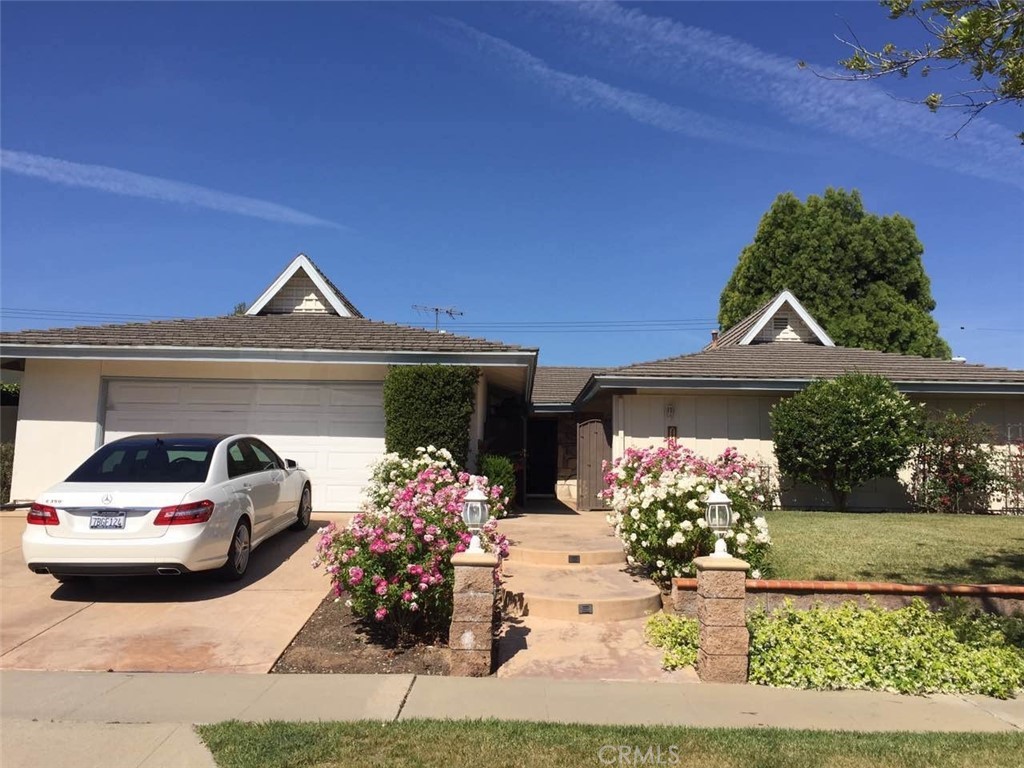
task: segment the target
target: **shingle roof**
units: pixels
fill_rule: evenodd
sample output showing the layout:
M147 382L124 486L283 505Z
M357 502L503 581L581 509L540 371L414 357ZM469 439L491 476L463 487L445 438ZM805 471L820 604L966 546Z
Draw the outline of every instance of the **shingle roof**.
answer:
M728 345L692 354L617 368L605 372L607 376L674 378L758 380L809 380L834 377L850 371L882 375L897 383L1024 383L1024 371L952 361L853 348L831 347L793 342L774 342L748 346Z
M360 317L347 318L328 314L247 315L62 328L0 332L0 345L76 345L126 347L164 346L190 348L222 348L361 351L476 352L536 351L520 346L368 320Z
M535 405L568 404L572 403L594 373L602 370L585 367L544 366L538 366L535 376L531 403Z
M753 312L719 335L717 342L713 342L715 348L719 347L737 345L751 328L756 324L763 314L772 304L778 296L777 294L767 299L765 303L760 306ZM703 349L707 350L713 348L711 343Z
M348 299L329 278L326 274L312 259L306 256L310 263L327 285L336 295L341 302L349 311L353 317L360 318L365 317Z

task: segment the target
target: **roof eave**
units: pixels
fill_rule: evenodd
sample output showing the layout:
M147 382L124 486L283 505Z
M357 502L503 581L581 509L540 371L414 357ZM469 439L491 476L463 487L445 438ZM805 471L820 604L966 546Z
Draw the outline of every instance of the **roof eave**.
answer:
M64 345L4 344L1 351L4 357L33 359L126 360L197 361L340 363L368 364L459 364L489 367L502 366L527 366L535 369L538 350L529 348L506 350L427 351L423 350L349 350L213 347L156 346Z
M801 390L818 377L804 377L769 379L709 377L672 377L634 376L609 376L595 377L581 393L574 403L574 407L578 407L601 391L625 389L690 389L701 390L724 389L745 391L788 392ZM908 381L892 380L894 385L902 392L918 394L996 394L1024 395L1024 382L992 381Z

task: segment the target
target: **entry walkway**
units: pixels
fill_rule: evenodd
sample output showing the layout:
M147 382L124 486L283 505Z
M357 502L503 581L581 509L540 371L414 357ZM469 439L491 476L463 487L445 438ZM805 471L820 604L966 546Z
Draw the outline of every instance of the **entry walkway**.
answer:
M502 600L508 617L499 644L499 677L541 677L551 679L625 680L691 682L697 679L692 669L666 673L661 667L661 652L645 644L644 627L648 616L662 609L662 592L650 581L628 573L623 549L602 512L577 512L555 502L531 505L525 513L499 522L499 530L511 540L510 554L502 567Z

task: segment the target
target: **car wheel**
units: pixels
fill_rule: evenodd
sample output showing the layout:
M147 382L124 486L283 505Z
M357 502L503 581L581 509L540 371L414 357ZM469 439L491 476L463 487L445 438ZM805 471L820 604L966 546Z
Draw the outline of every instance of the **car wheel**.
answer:
M311 490L309 485L306 485L303 490L300 502L296 521L290 526L290 530L297 531L302 531L307 529L310 523L312 509L311 498Z
M243 518L238 524L232 536L231 543L229 547L227 561L221 569L220 573L223 578L230 581L240 580L244 576L248 566L251 552L251 535L248 522Z

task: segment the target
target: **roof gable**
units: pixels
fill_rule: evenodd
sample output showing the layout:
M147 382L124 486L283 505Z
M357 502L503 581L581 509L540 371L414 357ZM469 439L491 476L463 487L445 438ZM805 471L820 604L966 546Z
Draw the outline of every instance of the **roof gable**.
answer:
M784 290L729 329L705 349L733 346L747 346L752 344L778 342L797 342L834 347L834 342L790 291Z
M300 253L256 300L245 313L250 316L274 314L330 314L345 317L364 317L305 254Z

